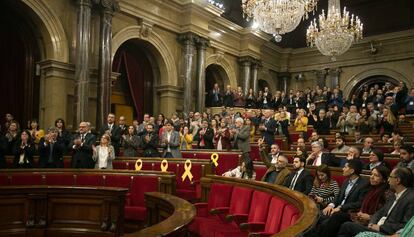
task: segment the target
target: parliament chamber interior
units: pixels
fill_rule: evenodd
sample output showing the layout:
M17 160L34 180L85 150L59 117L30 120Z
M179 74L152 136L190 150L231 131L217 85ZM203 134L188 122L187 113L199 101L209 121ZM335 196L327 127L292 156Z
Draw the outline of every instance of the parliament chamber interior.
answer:
M65 236L186 237L320 237L414 237L414 52L414 0L97 0L1 0L0 5L0 59L0 99L3 103L0 110L0 236L27 237Z

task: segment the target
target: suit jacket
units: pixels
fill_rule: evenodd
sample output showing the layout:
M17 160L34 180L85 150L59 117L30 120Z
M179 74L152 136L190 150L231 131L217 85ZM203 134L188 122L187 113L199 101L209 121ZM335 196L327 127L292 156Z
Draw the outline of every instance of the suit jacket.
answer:
M202 129L204 128L199 128L196 134L193 139L194 140L198 141L197 146L197 148L206 149L214 149L213 141L214 133L213 129L212 129L209 127L208 127L204 135L200 135L200 131L204 130ZM203 138L204 140L204 147L200 147L200 143Z
M13 163L15 168L32 168L33 166L33 156L35 153L35 147L34 143L30 143L26 145L22 150L21 146L21 142L19 139L15 144L13 149L14 159ZM20 155L23 154L24 152L24 162L23 164L19 164L20 159Z
M72 168L94 168L94 162L92 158L93 152L92 147L96 142L96 136L90 133L87 133L81 146L74 146L73 141L71 142L70 146L73 150L72 163ZM78 133L76 136L80 136Z
M158 136L155 132L153 132L150 134L149 134L146 132L145 134L141 136L141 145L144 150L144 157L159 157L158 148L157 150L159 141ZM148 141L145 140L145 138L148 134L150 136L150 140Z
M310 192L312 188L313 184L313 178L309 171L304 169L297 178L295 185L293 188L293 190L304 193L306 195L308 195ZM286 180L286 181L284 184L284 186L289 188L296 173L297 172L291 172Z
M321 160L321 164L325 164L329 166L338 167L340 164L340 160L336 158L334 154L328 153L322 153ZM307 165L312 165L314 161L315 160L308 160Z
M214 141L217 145L220 139L221 139L222 147L223 150L231 150L232 146L231 142L230 141L230 136L231 136L228 128L226 128L224 132L221 133L217 132L216 133L214 136Z
M260 154L260 156L262 160L265 164L268 169L262 178L261 182L262 181L265 181L267 176L272 172L276 170L276 169L275 165L270 163L266 153L265 151L261 151ZM274 182L274 184L280 185L284 185L284 184L290 173L289 169L287 168L282 168L284 169L280 170Z
M6 159L5 161L5 156L7 149L7 141L5 137L1 134L0 135L0 168L7 168Z
M57 140L52 146L52 148L50 143L46 144L45 143L45 138L41 138L39 144L39 162L40 168L53 167L58 168L62 168L64 167L63 158L64 152L65 150L63 141L61 141ZM50 164L49 161L50 154L52 157L52 161Z
M129 135L125 135L128 137L124 140L123 141L123 145L124 149L123 156L128 157L133 157L137 156L137 149L140 145L140 137L136 135L131 136L131 138Z
M182 157L179 149L180 141L180 136L178 132L174 130L173 130L171 135L170 140L167 144L163 141L167 141L167 133L165 130L162 135L161 145L164 149L162 156L163 157L165 157L166 152L167 154L168 145L171 153L174 158L180 158Z
M112 160L116 159L115 158L115 155L114 148L111 144L109 147L110 152L107 158L107 167L106 165L105 169L113 169ZM95 169L99 169L99 158L100 160L99 154L101 147L99 144L96 148L96 153L92 156L94 163L95 161L95 165L94 167Z
M358 210L361 206L363 200L368 190L369 182L365 179L361 177L358 178L358 179L351 189L344 203L341 207L341 211L343 212L347 212L349 210ZM345 197L345 192L347 187L349 183L349 179L347 179L343 184L340 190L340 192L338 196L335 201L335 207L336 207L340 206Z
M250 127L248 126L242 126L240 130L234 135L234 141L235 147L236 147L242 151L242 153L246 153L250 152Z
M119 125L114 124L112 125L111 136L111 145L114 147L116 156L117 155L119 155L119 151L120 143L122 135L122 131ZM106 123L101 126L99 134L100 136L101 137L109 128L107 123Z
M393 234L404 227L406 223L410 220L410 218L414 216L414 201L413 203L414 195L414 191L412 188L408 188L402 195L394 207L391 211L383 225L380 226L380 232L389 235ZM370 223L377 224L380 219L384 216L387 216L387 214L395 200L395 195L387 201L384 206L373 215L370 220Z
M274 145L274 137L277 126L277 122L272 118L271 117L267 123L265 119L263 122L266 128L266 130L262 131L262 135L264 136L264 139L267 144L270 147L273 143Z

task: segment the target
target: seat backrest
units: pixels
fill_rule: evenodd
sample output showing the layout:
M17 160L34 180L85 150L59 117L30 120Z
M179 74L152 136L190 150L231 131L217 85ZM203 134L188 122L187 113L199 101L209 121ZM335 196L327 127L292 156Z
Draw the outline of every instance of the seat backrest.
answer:
M184 175L185 169L185 164L181 162L182 163L175 163L171 164L177 166L176 171L177 169L176 175L176 179L177 189L191 189L195 188L193 182L198 181L200 181L202 174L202 164L196 163L192 163L191 168L191 173L193 177L191 182L187 176L183 182L182 177L183 173Z
M280 228L279 232L289 227L294 224L299 218L299 211L296 207L291 204L287 204L283 212L283 216Z
M145 195L143 195L147 192L154 192L158 191L158 178L157 176L147 175L149 176L143 175L134 175L131 184L130 192L131 196L131 205L134 206L140 206L144 207L145 205Z
M103 175L95 174L78 174L76 180L76 185L79 186L104 186L103 177Z
M263 165L255 165L254 167L256 174L256 180L260 181L265 174L267 170L267 167Z
M126 170L127 168L127 162L118 160L119 161L115 160L113 162L112 160L113 169L122 169Z
M46 174L45 177L45 181L46 185L58 185L69 186L73 186L75 183L74 175L72 174Z
M7 186L9 183L8 176L5 174L0 174L0 186Z
M254 191L252 196L248 218L248 222L265 222L268 212L269 208L269 203L271 199L272 196L270 194L260 191Z
M208 199L208 210L218 207L229 207L233 186L232 186L225 184L217 183L213 183L212 185L211 183L210 191Z
M289 218L289 224L292 217L293 216L287 217L285 215L284 210L287 205L286 201L278 197L272 197L269 207L269 210L268 215L266 220L265 231L274 234L279 232L282 220L282 219Z
M253 190L249 188L239 187L237 186L233 188L230 204L229 213L232 214L248 214Z
M105 178L105 186L108 187L113 187L128 188L129 190L131 183L131 176L129 175L106 175Z
M13 185L43 185L43 179L41 174L35 174L29 173L27 174L14 174L12 175L10 184Z

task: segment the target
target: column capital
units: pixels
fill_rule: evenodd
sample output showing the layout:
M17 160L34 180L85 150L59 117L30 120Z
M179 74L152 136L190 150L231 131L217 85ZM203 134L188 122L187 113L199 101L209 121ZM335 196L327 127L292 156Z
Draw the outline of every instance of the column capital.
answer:
M208 47L210 47L210 41L207 39L203 37L198 36L198 37L195 38L195 42L197 47L198 48L202 50L204 50Z
M76 5L90 7L92 7L93 3L92 4L92 0L72 0L74 1Z
M332 76L340 76L338 75L342 72L341 68L337 67L339 68L331 68L327 70L327 73Z
M119 4L117 0L93 0L93 3L100 9L105 13L113 14L118 11L120 10L120 8Z
M258 60L250 56L243 56L238 58L238 62L243 65L251 65L255 63Z
M261 60L255 59L254 60L252 63L252 67L255 69L262 68L263 65L262 64Z
M198 40L199 36L192 32L187 32L178 35L178 41L185 45L191 44L189 45L195 45L197 40Z

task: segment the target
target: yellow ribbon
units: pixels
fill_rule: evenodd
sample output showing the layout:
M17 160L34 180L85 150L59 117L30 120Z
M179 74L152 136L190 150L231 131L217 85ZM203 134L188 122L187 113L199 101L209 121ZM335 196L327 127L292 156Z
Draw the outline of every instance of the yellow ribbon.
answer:
M184 165L185 172L183 173L182 177L182 181L184 181L186 177L188 177L191 183L193 176L191 172L192 165L190 159L187 159Z
M216 167L218 166L218 162L217 162L219 158L219 155L217 153L213 153L211 156L211 159L213 163Z
M143 164L141 159L138 159L135 163L135 169L136 171L140 171L142 167Z
M163 172L167 172L168 167L168 163L166 159L163 159L160 166L161 167L161 171Z

